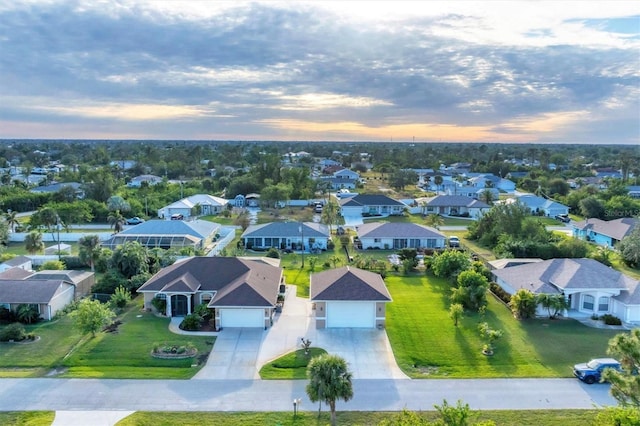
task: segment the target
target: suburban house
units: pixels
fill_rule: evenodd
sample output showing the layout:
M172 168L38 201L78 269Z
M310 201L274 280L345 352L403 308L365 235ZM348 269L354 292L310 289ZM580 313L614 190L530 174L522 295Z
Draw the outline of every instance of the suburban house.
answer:
M128 187L133 188L139 188L145 183L150 186L152 186L162 182L163 178L155 175L145 174L147 175L140 175L132 178L127 184Z
M616 316L626 323L640 323L640 282L613 269L593 259L552 259L499 269L491 271L495 278L495 282L503 288L507 293L512 294L523 288L538 294L562 294L569 303L569 310L565 315L594 315L611 314ZM539 307L537 312L541 315L545 315L546 311Z
M82 184L75 182L64 182L62 183L55 183L48 185L35 187L29 190L33 193L56 193L69 187L68 191L73 192L77 199L84 199L85 193L82 188Z
M205 304L214 311L215 326L218 330L228 327L253 327L268 328L271 324L281 286L285 285L283 271L277 264L279 259L224 257L192 257L162 269L137 290L144 295L144 308L153 309L152 302L154 298L166 301L166 316L177 317L191 314L198 305Z
M330 189L334 190L343 189L355 189L358 181L360 177L358 173L346 168L340 168L332 173L330 176L320 176L320 182L327 182Z
M446 236L433 228L418 224L412 223L392 223L372 222L356 226L356 231L360 244L363 249L380 249L425 248L436 249L445 247Z
M102 247L113 249L130 241L136 241L148 248L154 248L158 247L163 249L191 247L197 250L205 250L215 242L220 230L219 224L203 220L194 220L190 221L176 220L167 221L155 220L151 220L132 227L113 235L107 240L101 243Z
M436 214L452 216L465 216L476 219L489 210L490 206L487 204L474 198L461 195L439 195L426 202L425 214Z
M446 191L445 190L446 195L461 195L476 199L483 199L484 195L483 193L487 191L491 192L491 200L498 200L500 195L500 191L496 188L480 188L475 186L465 185L463 186L458 186L448 187Z
M44 320L51 320L57 312L73 301L88 295L95 281L95 273L86 271L58 270L47 270L36 272L26 270L19 267L14 267L0 273L0 307L14 311L22 304L33 305Z
M639 223L638 219L632 218L622 218L610 221L606 221L595 218L591 218L573 224L573 237L592 242L602 246L610 247L614 246L625 237L630 234Z
M20 255L1 263L0 264L0 272L13 268L18 268L29 271L32 271L32 259L26 256Z
M515 191L516 185L513 181L491 174L472 174L469 180L469 185L474 186L478 188L495 188L504 192L508 193L512 193Z
M326 250L328 242L330 238L330 233L327 225L311 222L273 222L264 224L250 225L240 237L246 249L263 250L274 248L284 250L300 250L309 251Z
M381 328L385 327L386 309L386 304L392 300L387 288L381 276L376 273L348 266L340 268L327 270L310 275L310 298L315 307L316 328Z
M342 217L365 216L379 216L402 215L407 205L384 195L357 194L356 196L347 198L341 198L339 202L341 210Z
M227 208L228 200L206 194L197 194L192 196L184 198L160 209L157 212L159 218L170 219L172 215L182 214L185 219L187 219L193 216L210 215L215 215L220 213Z
M69 282L60 279L54 280L40 280L27 279L23 280L0 280L0 308L4 308L13 311L17 310L19 305L25 304L34 306L40 315L45 320L51 320L58 311L62 309L74 300L74 293L75 289L74 285Z
M537 215L543 214L545 216L550 217L554 217L557 215L567 215L569 212L569 207L558 202L531 194L518 196L516 199L519 203L529 209L532 214Z

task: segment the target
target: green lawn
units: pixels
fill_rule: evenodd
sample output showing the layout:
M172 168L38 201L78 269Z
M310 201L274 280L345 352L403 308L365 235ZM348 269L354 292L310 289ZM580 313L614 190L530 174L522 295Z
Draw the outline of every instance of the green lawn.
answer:
M507 307L493 297L489 297L489 306L484 318L477 314L466 312L465 317L456 329L448 315L450 287L445 280L422 275L409 277L389 276L386 281L393 298L387 309L387 331L397 361L401 369L412 378L441 377L465 378L480 377L570 377L572 364L605 354L609 339L615 335L616 331L589 328L573 320L541 320L519 321L514 319ZM494 356L488 357L481 354L483 344L477 330L478 323L486 321L494 328L503 330L504 336L497 342Z
M0 424L7 426L19 425L22 426L49 426L54 422L55 412L51 411L29 411L27 412L0 412Z
M207 336L192 336L176 335L168 330L169 319L156 317L150 313L140 311L138 302L134 301L119 319L123 322L116 333L99 333L93 338L82 336L76 329L68 316L52 322L43 322L26 328L41 338L37 342L21 344L0 343L0 377L41 377L53 369L63 367L67 370L58 377L148 378L186 379L192 377L204 363L216 338ZM150 353L154 344L164 342L181 345L190 342L198 348L199 356L193 359L179 360L162 360L151 357ZM190 366L198 363L197 367Z
M69 369L60 377L103 378L152 378L189 379L203 366L216 338L208 336L188 336L171 333L168 329L169 319L157 317L151 313L140 311L138 303L133 302L121 318L122 324L116 333L100 333L94 338L87 340L70 355L62 364ZM153 358L150 353L155 343L165 343L183 345L189 342L198 348L199 356L193 359L169 360ZM196 367L191 366L198 363Z
M305 354L304 348L282 356L275 360L264 365L259 372L261 379L280 379L284 380L293 379L307 379L306 372L308 363L312 358L327 353L324 349L311 347L308 354Z
M30 343L19 344L11 343L0 343L0 377L37 377L42 376L52 369L59 365L62 359L81 339L81 335L74 327L69 317L64 318L50 322L42 322L35 325L25 327L28 332L32 332L41 339Z
M172 426L176 424L183 426L197 426L201 425L232 426L238 425L249 426L276 425L316 426L329 424L329 414L324 407L320 417L314 407L304 407L304 411L300 411L295 419L292 412L267 412L263 413L247 412L136 412L117 423L118 426ZM469 420L469 424L475 424L482 421L493 420L496 425L507 426L536 425L541 426L585 426L594 425L594 419L599 410L531 410L523 411L495 410L493 411L472 411ZM400 413L390 412L345 412L337 411L337 423L341 425L376 425L385 420L392 420L398 417ZM437 413L433 411L421 411L420 416L432 422L437 419Z

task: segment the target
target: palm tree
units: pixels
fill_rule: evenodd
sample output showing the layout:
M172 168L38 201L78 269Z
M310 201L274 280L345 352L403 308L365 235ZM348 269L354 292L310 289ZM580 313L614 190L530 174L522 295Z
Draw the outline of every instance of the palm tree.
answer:
M34 254L40 251L44 250L44 244L42 234L38 231L33 231L25 236L25 248L29 254Z
M19 222L17 218L17 212L15 211L8 211L5 215L5 219L12 232L15 232L15 226L19 224Z
M436 175L434 178L434 184L436 185L436 189L438 192L438 190L442 184L444 180L442 176L440 175Z
M341 259L339 256L335 255L329 258L329 260L333 265L334 268L337 268L337 265L341 263Z
M494 197L492 191L488 189L486 189L480 193L480 200L484 202L489 205L493 205Z
M114 212L110 213L107 219L109 223L114 229L114 233L116 233L120 232L124 229L125 219L123 215L121 214L119 210L115 210Z
M79 248L79 256L82 261L89 264L91 268L91 272L95 270L95 263L98 259L100 255L100 241L98 235L86 235L78 240Z
M440 226L444 225L444 218L441 216L437 214L429 214L425 219L425 224L432 227L438 230Z
M332 232L332 224L336 223L339 212L338 204L330 200L323 208L321 217L324 222L329 225L330 235Z
M331 425L336 426L336 400L341 399L348 402L353 396L352 374L348 369L346 360L336 355L324 354L314 358L309 362L307 370L307 375L309 379L306 389L307 394L312 402L324 402L330 407L331 415Z

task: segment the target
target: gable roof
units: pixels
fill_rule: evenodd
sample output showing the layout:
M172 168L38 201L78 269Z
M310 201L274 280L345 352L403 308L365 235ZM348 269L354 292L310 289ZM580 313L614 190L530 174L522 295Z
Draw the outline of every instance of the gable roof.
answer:
M589 230L602 235L608 236L617 240L621 240L632 232L639 222L638 219L632 218L622 218L610 221L606 221L595 218L591 218L574 224L573 227L584 231Z
M66 283L61 280L0 280L0 303L27 304L48 304L61 287L66 286L73 287L70 283Z
M353 267L345 266L345 267L323 271L315 274L312 274L310 278L310 297L312 301L391 301L391 297L385 284L382 278L379 274Z
M22 280L33 275L35 273L32 271L28 271L22 268L18 267L12 267L1 272L0 273L0 280Z
M272 222L268 223L249 226L241 236L242 238L251 237L301 237L300 227L302 226L302 235L306 238L328 238L330 235L328 226L323 224L311 222L305 222L301 224L301 222Z
M215 293L209 305L211 307L234 306L271 307L275 305L283 270L257 258L253 259L230 257L193 257L164 268L139 288L138 292L182 293L209 292Z
M461 195L438 195L427 202L427 206L432 207L457 207L480 208L489 208L490 206L483 202L470 197L465 196Z
M384 195L372 194L360 194L349 198L344 198L339 201L341 206L402 206L406 205L396 200Z
M184 198L173 203L165 207L168 208L188 208L190 209L197 205L203 205L224 206L228 204L229 200L224 199L219 197L213 196L206 194L196 194L189 197Z
M17 267L15 266L21 266L31 262L32 261L29 257L22 255L20 255L15 257L4 262L2 263L9 266Z
M638 281L602 264L594 259L574 259L562 258L560 259L551 259L540 262L525 264L492 271L495 276L501 279L514 289L525 288L538 293L559 293L564 290L598 289L621 290L621 295L613 297L617 299L626 292L625 298L635 304L640 303L640 293L637 289ZM638 297L628 294L630 290L636 291Z
M390 222L371 222L361 225L357 225L356 230L359 238L387 238L391 237L402 238L447 238L434 228L414 223Z

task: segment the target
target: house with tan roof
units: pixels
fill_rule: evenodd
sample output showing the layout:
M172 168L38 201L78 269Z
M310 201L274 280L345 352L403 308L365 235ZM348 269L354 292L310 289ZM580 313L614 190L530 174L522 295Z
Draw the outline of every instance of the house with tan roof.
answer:
M632 232L639 222L636 218L624 218L608 221L595 218L590 218L586 220L579 222L573 224L573 237L592 242L602 246L612 247Z
M157 298L166 301L166 316L179 317L191 314L197 305L204 304L214 310L215 326L218 330L227 327L260 327L265 329L271 325L279 293L285 282L282 268L273 264L278 260L262 258L213 257L192 257L162 269L136 291L144 295L144 308L153 310L153 299Z
M310 280L310 298L315 307L316 328L384 328L386 319L386 304L392 301L390 294L380 274L348 266L340 268L322 271L311 275Z
M610 314L617 316L624 322L640 324L640 282L593 259L563 259L552 259L492 270L495 282L511 295L515 294L519 289L527 289L536 294L562 294L569 304L569 310L564 314L570 316L584 316ZM544 311L539 307L539 314L544 316Z

